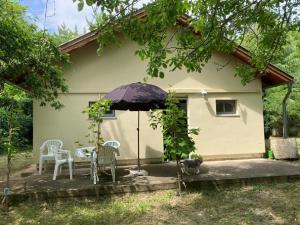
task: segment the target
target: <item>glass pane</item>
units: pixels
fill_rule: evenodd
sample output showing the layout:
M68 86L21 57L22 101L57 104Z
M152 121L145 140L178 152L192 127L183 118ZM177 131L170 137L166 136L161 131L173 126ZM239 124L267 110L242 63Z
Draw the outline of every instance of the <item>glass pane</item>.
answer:
M216 111L218 115L227 114L235 114L236 112L236 100L216 100Z
M115 117L115 111L114 110L110 110L102 117Z
M224 103L225 107L225 112L228 113L234 113L234 106L232 102L226 102Z
M177 105L178 105L178 107L182 109L187 113L187 100L185 99L179 99L179 101Z
M216 110L217 114L220 114L224 112L223 107L223 102L219 101L217 101L216 104Z
M102 117L115 117L115 110L110 110ZM89 106L93 105L95 102L96 101L89 101ZM90 114L89 117L90 119Z

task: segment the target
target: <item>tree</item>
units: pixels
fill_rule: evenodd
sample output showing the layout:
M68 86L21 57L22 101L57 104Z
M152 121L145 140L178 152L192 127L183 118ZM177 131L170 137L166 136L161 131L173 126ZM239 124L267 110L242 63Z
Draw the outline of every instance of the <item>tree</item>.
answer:
M300 30L299 10L300 2L295 0L263 0L251 1L229 0L225 1L215 0L196 0L192 1L182 0L168 0L152 1L148 4L143 6L143 12L137 10L142 3L138 0L120 0L116 1L106 0L72 0L77 3L80 11L85 4L91 6L95 5L101 8L103 21L98 28L101 34L98 39L100 52L107 46L120 41L120 32L142 46L136 53L142 60L148 59L147 75L164 78L164 72L167 68L171 71L184 68L189 72L193 71L200 72L215 51L232 52L237 46L242 44L246 34L256 29L255 36L256 36L255 47L252 51L251 65L238 65L235 75L240 76L243 84L251 81L257 70L263 73L268 63L282 56L279 54L288 40L288 32Z
M24 97L24 94L20 92L20 90L15 89L5 85L2 92L0 96L0 108L5 110L7 114L7 129L1 129L1 142L4 146L6 150L7 158L7 172L6 187L4 191L4 196L2 202L5 207L6 211L8 211L9 204L10 180L10 176L12 159L17 150L17 135L19 131L20 124L21 120L18 120L19 115L24 113L24 108L20 99L20 98Z
M181 183L182 181L181 176L181 172L179 164L181 159L188 157L191 152L195 151L195 144L191 136L192 135L197 135L199 131L198 129L188 129L186 122L187 118L186 114L183 109L178 106L178 100L175 92L169 92L166 101L166 109L158 111L152 111L151 114L150 126L154 129L161 128L163 132L164 140L165 152L165 156L170 157L174 160L176 160L177 168L178 184L179 192L181 192Z
M87 23L89 27L89 30L93 31L96 30L103 25L104 21L104 18L102 13L96 13L95 11L94 16L93 20L94 18L94 20L91 21L87 20Z
M63 73L63 69L68 63L68 57L57 48L53 39L44 31L38 30L37 26L32 23L28 23L25 18L25 9L19 3L10 1L0 0L0 78L0 82L7 81L15 84L29 91L30 91L31 96L37 99L41 102L41 105L48 103L53 107L57 108L61 107L61 103L57 99L59 92L63 93L67 91L67 87L64 82Z
M58 32L53 34L53 37L54 41L56 44L58 46L79 36L78 30L76 25L74 26L74 30L71 29L66 26L67 25L63 23L63 24L58 27Z
M88 106L83 112L84 113L88 115L90 120L89 121L90 123L88 128L90 132L87 136L92 144L96 145L97 161L97 169L98 167L98 160L99 154L98 154L103 143L103 138L101 134L101 123L102 125L104 115L110 110L111 102L110 100L105 99L101 99ZM93 135L96 134L96 136Z
M287 107L288 117L288 122L290 125L289 131L291 135L298 135L300 128L300 85L299 81L300 77L300 33L294 32L288 35L289 40L288 44L284 46L282 53L282 60L274 60L274 64L293 75L296 81L293 86L293 90L289 99ZM270 135L272 129L276 129L281 130L283 125L282 122L282 103L283 99L287 92L287 87L283 86L265 90L264 101L265 129L266 138Z
M15 147L19 149L29 148L32 142L32 100L28 94L21 90L17 89L17 88L7 84L5 84L1 93L0 91L0 99L6 98L8 96L14 96L15 102L16 100L18 105L20 109L18 113L14 116L15 124L17 124L18 129L17 129L13 138L13 142L15 143ZM8 133L9 125L9 121L10 112L4 107L0 107L0 125L1 123L0 132L0 137L6 137ZM0 154L6 153L5 143L0 141Z
M24 107L20 98L23 94L19 90L7 87L2 83L12 83L27 91L33 97L40 101L41 106L48 104L56 109L63 107L58 98L58 93L64 93L68 90L63 77L63 69L68 63L68 57L57 48L53 39L44 31L38 30L37 26L32 23L28 23L25 17L25 8L15 1L0 0L0 88L0 108L6 115L4 124L7 124L7 129L2 129L1 142L5 147L7 154L7 180L3 202L8 212L9 201L10 176L11 160L16 149L17 136L20 126L18 118L19 114L24 114Z

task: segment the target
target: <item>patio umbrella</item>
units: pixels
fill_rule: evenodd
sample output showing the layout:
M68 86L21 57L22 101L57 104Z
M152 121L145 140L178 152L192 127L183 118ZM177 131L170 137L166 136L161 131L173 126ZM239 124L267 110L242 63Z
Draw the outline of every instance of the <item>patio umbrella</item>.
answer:
M138 170L140 170L140 148L139 144L140 116L140 111L148 111L151 109L161 109L165 108L165 101L167 94L164 90L156 86L139 82L133 83L126 85L121 86L108 93L103 99L108 99L112 101L111 110L123 110L138 111L138 125L137 130L138 134L137 138L138 144Z

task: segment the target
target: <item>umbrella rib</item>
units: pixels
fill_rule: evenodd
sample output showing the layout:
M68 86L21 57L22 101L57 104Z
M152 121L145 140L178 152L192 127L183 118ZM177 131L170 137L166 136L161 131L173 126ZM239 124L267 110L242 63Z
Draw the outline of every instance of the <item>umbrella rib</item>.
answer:
M125 96L127 92L129 86L126 86L125 89L123 96L120 98L120 102L123 98L124 99Z

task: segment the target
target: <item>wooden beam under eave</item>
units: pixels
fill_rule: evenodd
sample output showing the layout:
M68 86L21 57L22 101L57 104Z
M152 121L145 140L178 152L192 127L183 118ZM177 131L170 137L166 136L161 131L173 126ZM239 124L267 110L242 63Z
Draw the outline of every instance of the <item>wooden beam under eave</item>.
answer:
M69 53L77 49L85 46L89 44L98 38L98 31L94 31L94 32L89 33L85 35L79 37L71 41L64 44L59 47L64 53Z

